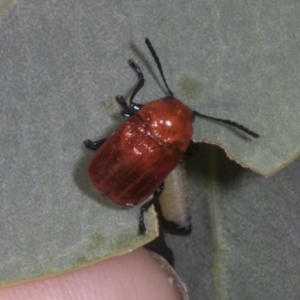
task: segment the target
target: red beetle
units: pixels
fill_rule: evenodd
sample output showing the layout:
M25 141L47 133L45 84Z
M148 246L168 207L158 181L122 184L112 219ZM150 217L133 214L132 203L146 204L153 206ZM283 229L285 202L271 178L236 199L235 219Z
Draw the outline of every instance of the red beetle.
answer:
M129 106L123 96L117 96L116 99L123 108L122 115L130 118L109 138L93 142L89 140L84 141L86 148L97 150L88 167L88 177L96 189L117 205L125 207L132 207L148 199L147 203L141 206L139 220L139 233L143 235L146 231L142 214L158 199L164 188L164 180L173 169L181 162L188 147L196 149L192 140L193 130L192 124L195 116L199 116L218 121L231 125L254 137L259 137L256 133L233 121L215 118L193 111L179 100L174 97L165 79L159 59L148 38L145 41L155 61L170 96L160 99L154 100L144 105L138 104L133 102L134 97L143 86L145 82L143 74L136 60L129 60L129 64L137 74L139 81L130 98Z

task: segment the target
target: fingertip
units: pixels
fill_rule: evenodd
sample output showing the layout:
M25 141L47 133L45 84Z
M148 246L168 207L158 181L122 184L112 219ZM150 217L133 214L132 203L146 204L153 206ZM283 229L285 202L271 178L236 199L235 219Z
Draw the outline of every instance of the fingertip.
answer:
M162 267L162 264L157 257L143 248L139 248L131 252L99 262L81 269L50 278L42 279L5 288L0 290L0 299L5 300L32 299L30 300L43 299L61 299L65 300L72 299L112 299L122 299L126 300L141 299L145 300L160 299L169 300L181 299L178 288L170 278L174 278L170 274L166 267Z

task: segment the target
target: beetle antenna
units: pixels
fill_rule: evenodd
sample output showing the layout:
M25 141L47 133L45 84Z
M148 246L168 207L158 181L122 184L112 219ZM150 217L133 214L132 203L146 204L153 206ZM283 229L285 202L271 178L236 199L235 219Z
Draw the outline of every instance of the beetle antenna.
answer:
M213 120L227 124L231 125L231 126L235 127L253 137L256 138L260 137L259 134L256 133L252 131L246 127L236 122L230 120L224 119L215 118L213 117L202 114L196 111L193 111L193 113L195 116L202 117Z
M149 39L147 38L145 38L145 42L153 57L158 68L165 85L166 89L167 87L168 92L171 97L174 97L173 93L170 89L166 81L159 58L156 53L156 52L153 47Z

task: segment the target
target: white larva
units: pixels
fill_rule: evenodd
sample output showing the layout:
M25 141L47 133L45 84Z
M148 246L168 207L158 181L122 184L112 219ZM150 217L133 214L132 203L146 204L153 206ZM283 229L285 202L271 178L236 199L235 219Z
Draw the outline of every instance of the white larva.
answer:
M186 172L184 167L184 163L180 163L168 176L164 182L165 185L164 190L160 198L160 205L162 213L169 225L171 225L173 230L179 233L189 233L191 230L191 226L190 205L188 195L188 184L186 176Z

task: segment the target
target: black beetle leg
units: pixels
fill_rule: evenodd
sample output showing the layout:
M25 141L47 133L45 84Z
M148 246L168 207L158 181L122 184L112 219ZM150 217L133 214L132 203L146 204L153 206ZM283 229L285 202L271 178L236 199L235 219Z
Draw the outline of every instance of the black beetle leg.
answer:
M135 114L136 114L137 110L130 108L126 101L124 97L120 95L119 94L116 98L117 102L124 108L121 113L121 115L125 117L129 117Z
M129 110L130 108L125 99L122 95L120 95L116 96L116 98L117 102L121 105L124 110Z
M138 233L141 235L145 234L147 230L144 222L144 212L148 210L151 205L152 205L159 200L159 198L162 193L164 189L164 181L159 187L157 191L154 192L153 197L153 198L141 206L138 217L139 224L138 227Z
M139 81L137 85L133 91L129 101L130 108L137 111L144 105L141 104L134 103L133 100L135 96L143 86L144 86L145 82L144 76L141 70L137 61L138 60L130 59L128 62L130 66L135 72L137 75L139 79Z
M107 139L103 139L96 141L94 141L94 142L88 139L84 141L84 143L86 147L87 148L94 151L98 150L103 144Z

